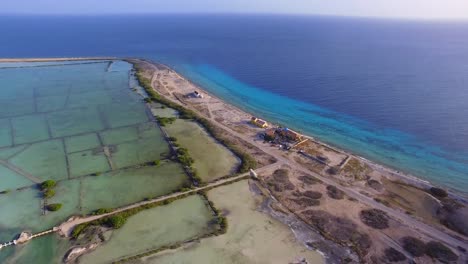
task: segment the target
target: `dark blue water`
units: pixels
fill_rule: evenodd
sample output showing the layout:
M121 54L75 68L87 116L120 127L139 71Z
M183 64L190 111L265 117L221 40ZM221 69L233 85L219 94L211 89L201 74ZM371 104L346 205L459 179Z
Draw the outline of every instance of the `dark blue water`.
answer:
M460 191L468 191L468 23L421 22L318 17L258 16L172 16L56 17L0 17L0 57L127 56L136 56L165 62L217 95L261 116L274 120L371 159Z

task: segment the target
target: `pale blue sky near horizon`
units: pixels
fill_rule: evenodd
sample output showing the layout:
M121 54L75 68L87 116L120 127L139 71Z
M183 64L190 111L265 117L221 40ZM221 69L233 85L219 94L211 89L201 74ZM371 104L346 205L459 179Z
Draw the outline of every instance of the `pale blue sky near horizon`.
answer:
M163 0L41 0L0 0L0 13L7 14L94 14L155 13L269 13L292 14L307 14L345 16L420 19L443 19L468 20L468 0Z

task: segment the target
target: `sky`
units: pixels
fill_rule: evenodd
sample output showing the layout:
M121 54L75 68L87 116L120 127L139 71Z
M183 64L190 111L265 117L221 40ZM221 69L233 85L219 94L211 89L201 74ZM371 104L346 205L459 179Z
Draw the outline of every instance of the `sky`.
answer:
M0 13L7 14L107 14L134 13L267 13L327 15L396 18L419 19L459 19L468 20L468 0L0 0Z

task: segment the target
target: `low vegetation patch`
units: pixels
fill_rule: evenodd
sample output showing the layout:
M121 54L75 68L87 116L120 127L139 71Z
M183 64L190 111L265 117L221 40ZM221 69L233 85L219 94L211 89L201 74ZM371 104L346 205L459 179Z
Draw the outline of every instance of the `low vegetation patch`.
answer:
M443 189L435 187L431 187L429 190L429 193L438 198L444 198L448 196L448 192Z
M373 199L373 200L386 206L389 207L391 206L390 202L384 199L383 199L376 197L374 198Z
M42 192L43 193L43 197L47 199L52 198L56 194L55 190L51 189L47 189Z
M315 191L305 191L305 192L301 194L311 199L320 199L322 197L322 193Z
M301 197L303 198L289 199L293 202L299 205L304 207L313 206L319 206L320 204L320 200L313 199L305 197Z
M362 210L360 213L360 218L362 222L368 226L369 226L376 229L385 229L389 227L388 215L383 211L378 209L369 209L367 210Z
M442 244L442 243L434 241L433 241L426 243L426 254L431 257L436 259L444 263L450 262L458 260L458 256L449 248Z
M437 218L441 221L439 222L448 228L457 232L464 235L468 235L468 221L465 220L468 219L468 209L464 205L453 199L446 197L441 200L443 206L437 210Z
M39 184L39 189L41 190L43 198L46 199L53 198L51 197L55 196L55 190L53 189L56 185L56 181L52 180L47 180Z
M76 226L75 226L71 234L71 237L75 239L77 239L82 232L91 224L87 223L82 223L84 224L80 224Z
M5 189L7 190L0 191L0 194L7 194L11 192L11 189Z
M161 117L157 116L156 118L160 125L160 126L164 126L163 127L167 125L167 124L171 124L176 121L176 118L174 117Z
M405 255L399 251L392 247L391 247L384 250L385 259L391 262L398 262L403 261L407 259Z
M267 184L271 187L272 187L275 192L281 192L285 190L293 190L296 188L295 187L289 179L289 171L285 169L279 169L275 171L274 172L272 176L272 177L267 180Z
M58 203L53 203L55 204L50 204L46 206L46 209L49 211L57 211L61 209L62 208L62 204Z
M378 181L373 179L369 179L367 182L367 185L373 189L377 191L382 191L383 189L383 185Z
M40 189L43 190L51 189L55 187L56 185L56 181L52 180L47 180L43 182L40 185Z
M283 181L287 179L289 179L289 170L285 169L278 169L274 171L273 176L274 179L279 181Z
M364 180L365 178L365 174L370 170L369 166L354 158L351 158L343 169L343 171L347 174L351 176L356 180Z
M178 161L185 167L192 180L194 185L198 187L202 180L199 176L196 170L193 166L194 160L190 155L187 148L178 148L176 152Z
M98 209L93 212L92 211L92 215L99 215L109 213L113 211L113 209L109 208L100 208Z
M114 229L118 229L120 228L126 223L127 219L128 218L121 214L118 214L105 218L105 222L104 220L105 225Z
M431 187L429 190L429 193L433 195L438 198L444 198L448 196L448 194L446 190L439 188L435 187Z
M402 238L401 241L403 245L403 248L413 256L415 257L419 257L424 255L426 250L426 246L424 242L418 239L413 237L408 236Z
M308 185L314 185L312 184L322 183L322 181L310 175L305 175L298 177L299 180L304 183Z
M361 258L366 255L368 250L371 246L372 243L369 236L358 231L357 225L351 220L347 218L335 216L323 210L307 210L302 213L305 217L307 222L313 226L326 238L343 245L351 245L351 247Z
M335 175L339 174L340 170L339 167L333 166L335 167L331 167L327 169L327 173L331 175Z
M327 193L329 197L335 199L340 200L344 198L344 192L340 190L335 186L331 185L328 185L326 189L327 189Z

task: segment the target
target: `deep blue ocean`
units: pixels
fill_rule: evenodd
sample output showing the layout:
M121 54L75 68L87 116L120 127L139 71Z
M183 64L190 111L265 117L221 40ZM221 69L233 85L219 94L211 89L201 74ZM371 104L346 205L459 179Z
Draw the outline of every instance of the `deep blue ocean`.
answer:
M0 16L0 57L67 57L90 56L135 56L166 63L213 93L248 111L283 124L367 158L468 194L468 22L427 22L303 16L244 15L155 15L151 16L90 16L86 17Z

